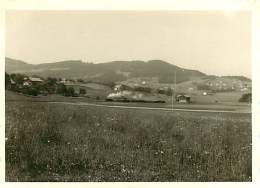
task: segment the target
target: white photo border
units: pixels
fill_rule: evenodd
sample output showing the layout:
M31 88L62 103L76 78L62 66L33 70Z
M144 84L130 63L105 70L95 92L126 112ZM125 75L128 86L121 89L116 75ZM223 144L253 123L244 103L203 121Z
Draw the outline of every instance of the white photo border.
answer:
M181 187L234 187L238 188L243 187L256 187L260 181L260 98L260 43L260 2L257 0L176 0L91 0L10 0L6 0L0 3L0 65L0 70L2 70L0 76L0 187L36 187L69 187L74 186L75 188L88 186L89 187L102 187L106 186L111 187L138 187L142 186L158 187L156 186L170 187L174 186ZM252 147L253 151L252 160L252 172L253 182L226 182L228 183L221 182L215 183L211 182L200 183L188 182L156 183L88 183L20 183L13 183L5 182L5 99L4 79L5 45L5 11L8 10L145 10L158 10L181 11L185 10L212 11L216 10L223 11L250 11L252 14L252 59L252 84L253 88L252 119Z

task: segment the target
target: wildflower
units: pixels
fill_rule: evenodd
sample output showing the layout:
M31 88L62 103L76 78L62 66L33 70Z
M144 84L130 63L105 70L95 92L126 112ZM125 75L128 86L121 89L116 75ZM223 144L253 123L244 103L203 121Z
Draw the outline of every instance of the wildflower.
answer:
M127 171L123 168L122 171L124 173Z

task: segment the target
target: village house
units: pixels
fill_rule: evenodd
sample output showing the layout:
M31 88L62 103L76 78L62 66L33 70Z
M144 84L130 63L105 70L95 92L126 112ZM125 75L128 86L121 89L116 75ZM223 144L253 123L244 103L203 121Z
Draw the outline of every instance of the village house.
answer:
M65 84L66 83L66 79L64 78L62 78L60 82L60 83Z
M179 95L177 95L176 98L176 102L181 103L190 103L191 101L191 97L187 95L181 94Z
M16 87L16 83L11 77L10 80L10 85L5 86L9 88L7 89L12 89Z
M44 81L40 78L36 77L28 77L30 78L26 77L24 79L23 86L29 87L33 85L34 84L40 84Z

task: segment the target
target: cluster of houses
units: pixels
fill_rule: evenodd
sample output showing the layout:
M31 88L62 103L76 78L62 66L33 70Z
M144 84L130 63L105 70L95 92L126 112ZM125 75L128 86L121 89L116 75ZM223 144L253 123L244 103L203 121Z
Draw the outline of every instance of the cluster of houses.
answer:
M41 78L35 77L24 77L23 87L24 86L25 86L29 87L33 85L34 84L39 84L43 83L43 80Z
M43 83L44 80L40 79L42 78L34 77L29 77L25 76L23 79L22 83L18 83L14 80L11 77L10 80L11 88L16 86L21 89L22 88L27 87L31 87L31 86Z
M42 91L45 89L42 86L46 85L46 80L43 79L39 77L33 76L25 76L22 78L22 82L20 79L19 83L10 77L10 83L11 84L10 89L15 88L17 88L21 90L25 89L36 88L38 89L39 93L45 93L46 95L46 91ZM86 93L86 89L85 88L63 78L64 79L58 80L56 80L54 84L57 86L59 84L60 84L64 85L66 89L71 88L73 88L73 92L74 92L76 96L81 95Z
M111 93L105 94L105 89L103 90L101 89L97 91L100 92L104 92L103 94L107 96L106 98L107 100L118 101L126 101L149 102L166 102L158 95L160 94L155 94L153 90L151 90L151 88L145 86L147 82L143 81L141 85L137 85L133 87L123 84L119 84L115 85ZM39 77L33 76L24 76L22 79L22 83L20 79L19 84L18 84L16 80L10 79L11 86L17 87L22 90L27 88L45 88L43 87L47 82L43 79ZM55 85L62 84L66 89L73 88L73 92L75 96L87 96L87 91L91 90L91 88L86 84L77 82L72 80L68 80L64 78L56 80L55 81ZM175 93L175 98L176 102L181 103L190 103L191 101L191 97L187 95L183 94L180 94L176 95ZM164 87L166 88L159 88L164 91L169 90L169 88ZM42 91L38 92L42 93Z
M223 79L224 80L218 80L220 79L216 80L206 81L208 82L204 83L212 89L221 91L222 90L240 91L244 92L246 91L250 91L251 89L251 84L246 82L244 82L240 80L231 80L227 81Z

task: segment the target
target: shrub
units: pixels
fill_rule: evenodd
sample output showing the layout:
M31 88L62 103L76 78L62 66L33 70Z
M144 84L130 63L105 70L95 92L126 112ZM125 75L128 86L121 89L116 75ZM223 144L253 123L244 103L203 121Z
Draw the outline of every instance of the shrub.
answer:
M75 96L75 91L73 87L70 87L66 89L65 96Z
M252 94L250 93L245 93L247 94L243 94L239 100L239 102L250 102L251 104L252 100Z
M63 84L59 84L57 87L57 94L65 95L66 93L66 86Z
M211 89L210 86L203 84L199 84L198 86L197 84L197 89L200 90L210 90Z
M86 94L86 90L82 88L81 87L79 92L81 95L85 95Z
M5 73L5 88L8 89L11 87L11 80L9 74Z
M168 96L171 96L173 92L171 88L169 87L166 89L159 89L156 91L160 94L164 94Z
M140 87L135 87L134 90L137 91L142 92L151 93L151 91L152 89L148 87L142 87L138 86Z
M37 96L39 94L39 90L38 90L35 88L25 88L27 89L23 89L22 92L24 94L35 96Z

